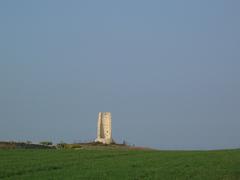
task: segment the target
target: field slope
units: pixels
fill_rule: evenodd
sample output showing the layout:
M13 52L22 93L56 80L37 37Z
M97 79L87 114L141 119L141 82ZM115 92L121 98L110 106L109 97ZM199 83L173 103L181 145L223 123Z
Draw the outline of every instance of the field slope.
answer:
M58 179L117 179L121 180L128 179L159 179L166 180L170 179L185 180L208 180L206 179L217 180L221 179L226 180L236 180L240 179L240 150L210 151L164 151L142 150L105 149L61 150L0 150L0 179L8 180L9 179L15 180L28 179Z

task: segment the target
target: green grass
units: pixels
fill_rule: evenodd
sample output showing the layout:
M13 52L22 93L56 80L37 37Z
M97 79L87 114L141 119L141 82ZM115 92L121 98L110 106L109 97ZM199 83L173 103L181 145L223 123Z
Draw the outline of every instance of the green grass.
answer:
M117 179L121 180L128 179L159 179L166 180L170 179L179 180L205 180L209 179L214 180L240 180L240 150L210 151L165 151L110 149L93 149L89 150L85 149L81 150L0 150L0 179L8 180L35 179L55 179L59 180L64 179Z

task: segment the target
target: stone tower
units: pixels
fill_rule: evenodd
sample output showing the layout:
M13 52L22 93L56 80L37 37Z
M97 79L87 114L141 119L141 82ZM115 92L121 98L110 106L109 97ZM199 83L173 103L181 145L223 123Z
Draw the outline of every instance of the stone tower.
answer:
M109 112L99 112L98 119L97 133L97 137L95 141L96 142L100 142L104 144L108 144L112 143L112 135L111 118L111 113Z

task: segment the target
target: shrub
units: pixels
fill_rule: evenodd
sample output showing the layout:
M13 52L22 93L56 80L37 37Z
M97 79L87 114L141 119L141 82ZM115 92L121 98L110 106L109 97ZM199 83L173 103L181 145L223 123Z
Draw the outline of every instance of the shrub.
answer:
M32 141L28 140L27 139L26 144L32 144Z
M50 141L43 141L38 144L49 146L54 144Z

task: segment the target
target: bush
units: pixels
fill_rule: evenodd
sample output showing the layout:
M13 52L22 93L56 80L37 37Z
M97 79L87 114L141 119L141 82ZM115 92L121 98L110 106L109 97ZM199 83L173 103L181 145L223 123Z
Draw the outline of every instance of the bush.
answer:
M38 144L49 146L54 144L50 141L43 141Z
M69 149L82 148L82 145L80 144L69 144L61 142L62 143L57 144L57 148L62 149Z
M26 143L27 144L32 144L32 141L27 140Z

